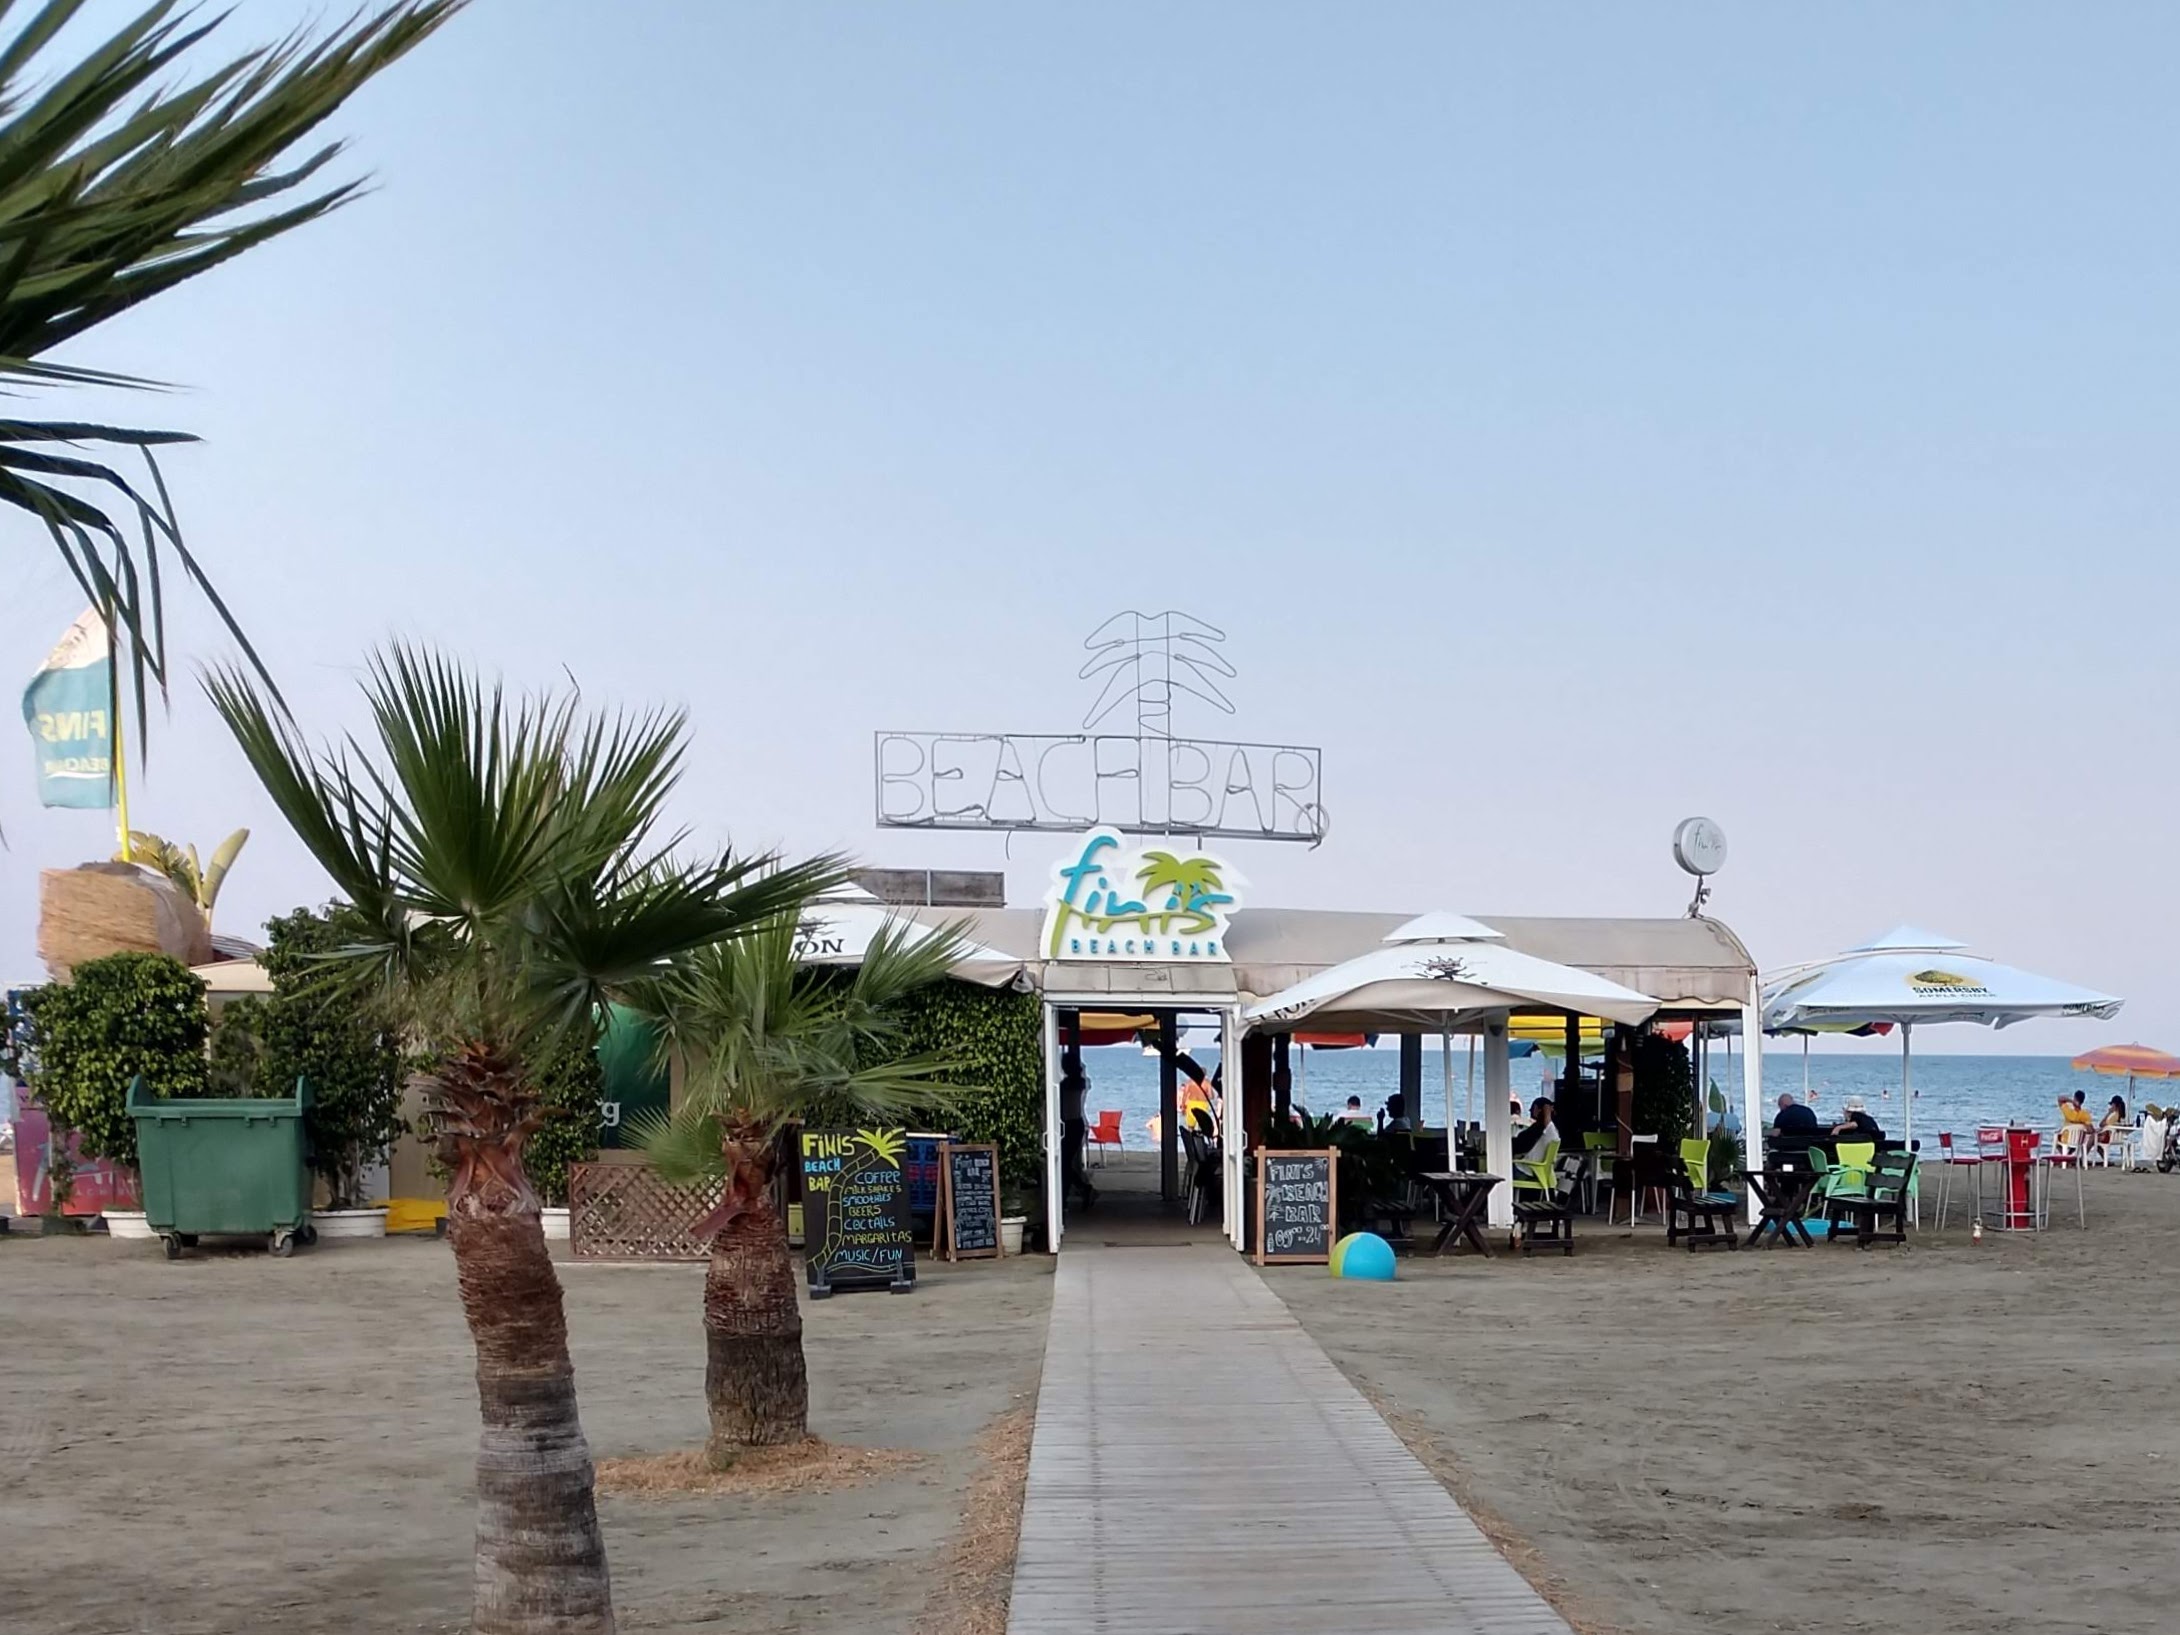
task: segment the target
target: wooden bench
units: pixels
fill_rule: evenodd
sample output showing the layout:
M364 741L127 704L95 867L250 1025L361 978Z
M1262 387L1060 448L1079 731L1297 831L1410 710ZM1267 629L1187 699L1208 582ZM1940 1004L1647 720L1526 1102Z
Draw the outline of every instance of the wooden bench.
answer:
M1699 1248L1724 1246L1737 1250L1741 1245L1736 1218L1742 1201L1733 1194L1697 1189L1685 1164L1676 1160L1667 1199L1667 1240L1670 1247L1685 1239L1691 1252Z

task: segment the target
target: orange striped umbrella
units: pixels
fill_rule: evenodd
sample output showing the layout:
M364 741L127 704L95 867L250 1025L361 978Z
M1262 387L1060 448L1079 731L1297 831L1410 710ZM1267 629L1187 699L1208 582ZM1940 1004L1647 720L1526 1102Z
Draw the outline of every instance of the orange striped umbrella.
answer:
M2180 1078L2180 1058L2140 1044L2102 1046L2072 1059L2073 1068L2110 1076L2162 1079Z

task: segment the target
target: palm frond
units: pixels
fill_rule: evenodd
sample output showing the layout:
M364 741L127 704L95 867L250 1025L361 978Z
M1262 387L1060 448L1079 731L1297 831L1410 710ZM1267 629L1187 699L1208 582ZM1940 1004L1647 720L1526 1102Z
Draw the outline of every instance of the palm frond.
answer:
M155 0L71 62L54 61L54 43L83 0L48 0L32 9L0 50L0 390L72 385L149 385L136 377L74 367L46 356L89 330L351 200L357 181L312 187L343 145L328 142L294 160L289 155L360 87L444 24L467 0L398 0L362 11L319 39L300 32L189 74L180 66L222 23L174 0ZM36 519L92 604L105 614L141 708L148 684L168 685L161 564L168 558L198 587L262 679L264 665L186 543L153 451L190 435L72 422L0 422L0 502ZM135 450L146 464L141 481L92 455L55 450Z

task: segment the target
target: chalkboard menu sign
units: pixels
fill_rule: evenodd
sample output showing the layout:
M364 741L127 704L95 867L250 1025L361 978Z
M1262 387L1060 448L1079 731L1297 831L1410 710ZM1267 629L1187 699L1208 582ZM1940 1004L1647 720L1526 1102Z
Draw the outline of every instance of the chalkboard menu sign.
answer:
M1337 1217L1337 1153L1330 1150L1300 1151L1261 1150L1258 1155L1257 1211L1258 1227L1257 1264L1329 1262Z
M805 1130L801 1137L805 1222L805 1266L812 1298L825 1298L835 1287L883 1284L899 1293L913 1288L915 1271L905 1159L907 1140L902 1130Z
M942 1194L939 1233L944 1239L946 1259L993 1257L1000 1253L999 1226L998 1147L991 1144L950 1144L942 1148L941 1179Z

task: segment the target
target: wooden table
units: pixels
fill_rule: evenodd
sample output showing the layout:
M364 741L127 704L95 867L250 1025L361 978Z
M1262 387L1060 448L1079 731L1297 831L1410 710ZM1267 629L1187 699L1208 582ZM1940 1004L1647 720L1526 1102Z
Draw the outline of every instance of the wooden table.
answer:
M1746 1242L1750 1246L1758 1245L1767 1229L1789 1246L1813 1246L1814 1241L1802 1219L1816 1177L1811 1170L1776 1166L1759 1171L1738 1171L1761 1205L1760 1215Z
M1418 1177L1451 1213L1442 1225L1432 1248L1433 1254L1443 1253L1450 1239L1458 1234L1466 1237L1478 1252L1488 1257L1489 1252L1477 1222L1490 1191L1504 1179L1500 1176L1476 1171L1449 1171L1445 1172L1424 1172Z

